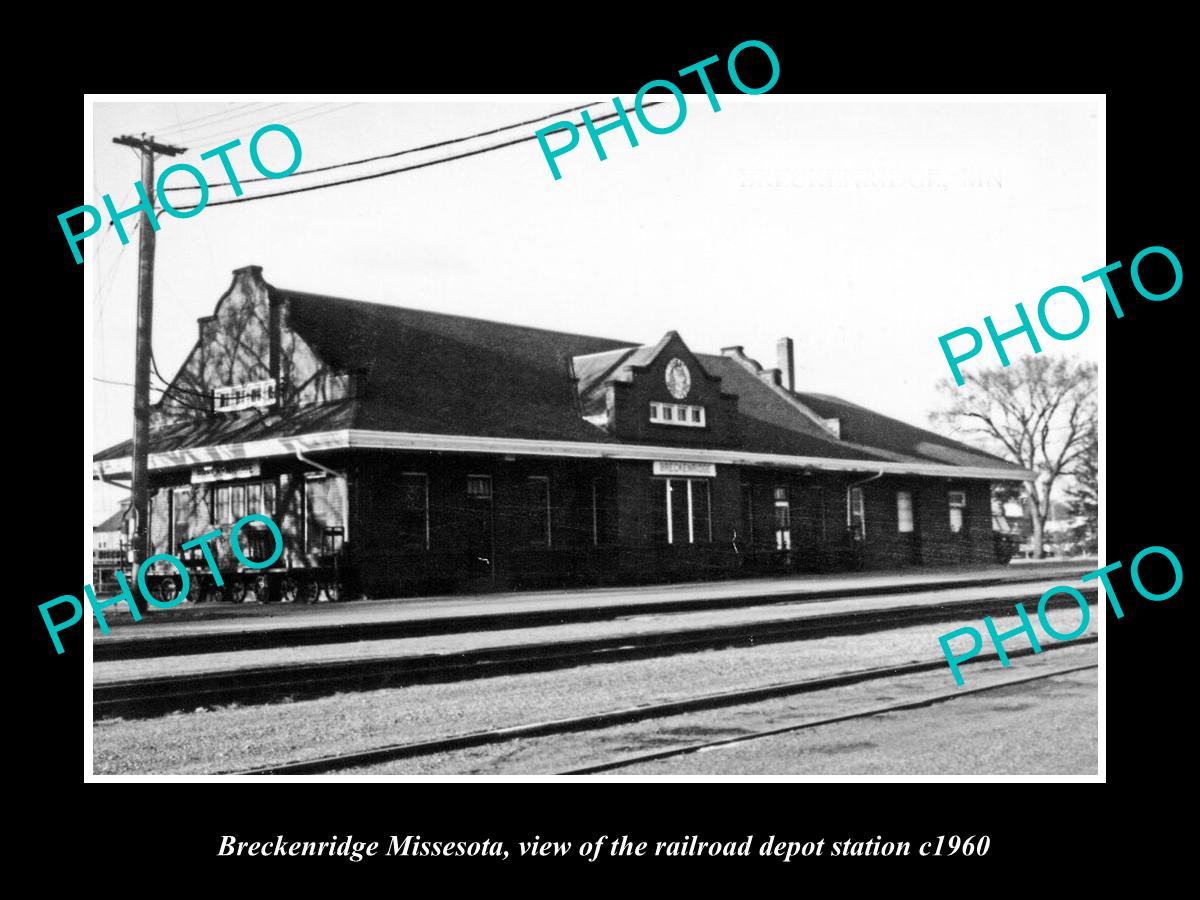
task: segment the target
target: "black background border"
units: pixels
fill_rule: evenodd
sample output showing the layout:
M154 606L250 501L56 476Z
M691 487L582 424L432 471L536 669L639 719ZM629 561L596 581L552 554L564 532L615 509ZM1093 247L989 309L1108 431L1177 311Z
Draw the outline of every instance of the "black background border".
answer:
M33 227L33 238L9 237L44 260L33 270L13 261L25 298L10 305L10 326L35 337L23 348L13 346L12 364L39 374L25 385L13 414L26 423L9 478L21 482L27 458L33 467L10 572L22 616L24 663L13 688L27 708L13 738L33 792L17 812L27 838L23 850L58 857L85 838L112 849L103 868L119 878L124 865L145 876L185 876L189 886L223 884L243 872L317 887L341 883L348 872L498 879L585 875L623 881L653 867L675 879L771 870L796 878L819 869L856 875L914 871L935 887L951 868L975 888L981 871L1015 874L1034 848L1069 847L1112 829L1117 813L1089 784L790 784L460 783L207 785L82 783L82 631L70 632L64 657L53 654L35 605L78 588L77 506L80 483L75 397L80 375L61 324L82 296L82 271L66 253L55 215L80 203L78 144L83 96L66 84L24 108L47 139L35 149L45 175L20 202L19 228ZM1107 257L1125 264L1113 278L1127 314L1119 322L1108 312L1105 500L1109 559L1127 564L1113 579L1127 615L1107 618L1107 781L1123 790L1138 790L1139 805L1171 804L1168 781L1182 773L1179 700L1185 689L1183 654L1169 636L1184 635L1185 590L1162 604L1137 599L1127 577L1129 560L1146 545L1167 545L1189 569L1181 522L1190 490L1187 415L1195 405L1184 377L1186 287L1168 301L1153 304L1137 296L1128 280L1128 262L1144 246L1166 245L1188 269L1183 236L1184 142L1173 137L1183 102L1160 84L1157 90L1107 93ZM629 97L644 83L754 37L770 43L782 63L776 93L878 91L1103 90L1110 77L1071 71L1064 83L1004 83L982 63L924 77L882 78L814 64L812 33L752 28L728 37L712 34L660 36L633 34L517 49L507 37L502 48L429 41L368 64L346 49L336 86L417 92L569 92ZM747 833L798 840L884 837L912 841L941 834L990 834L993 848L985 860L803 860L627 860L589 865L578 861L379 859L355 865L341 860L217 860L215 847L226 832L244 838L324 839L336 833L386 842L388 835L418 833L433 840L505 839L509 846L534 835L576 842L625 833L639 840L674 840L697 833L705 840L742 840ZM282 78L268 69L238 77L239 69L211 64L231 77L216 80L161 74L153 90L183 93L258 88L295 91L334 89L326 76ZM143 85L101 72L99 88L132 91ZM84 302L85 340L90 340L92 311ZM743 76L749 84L762 83L749 64ZM1063 272L1063 284L1076 284L1081 273ZM543 882L569 891L577 882ZM714 76L718 94L731 89Z

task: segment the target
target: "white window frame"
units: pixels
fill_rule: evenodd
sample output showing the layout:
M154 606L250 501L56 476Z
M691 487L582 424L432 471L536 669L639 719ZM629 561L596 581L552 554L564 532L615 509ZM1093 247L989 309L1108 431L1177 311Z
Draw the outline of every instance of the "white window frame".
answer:
M897 491L896 497L897 501L897 517L898 533L912 533L915 529L915 521L912 492L910 491ZM901 498L907 499L907 528L904 527L905 522L905 518L903 514L905 510L905 504L901 503Z
M665 483L666 518L667 522L667 541L668 545L674 545L672 501L672 479L668 478L664 479Z
M244 500L245 508L245 515L260 513L263 507L265 482L259 481L251 481L244 484L245 494ZM251 494L254 489L257 489L257 504L251 504Z
M778 521L778 516L776 516L775 527L777 550L791 550L791 521L790 494L787 486L777 486L773 488L774 509L784 509L787 513L787 528L781 528ZM782 499L779 495L782 490Z
M699 478L689 478L669 477L661 479L665 482L665 494L667 529L667 545L675 545L675 533L672 503L673 483L683 483L687 485L687 491L688 545L696 544L695 525L695 500L692 488L693 482L702 482L708 484L706 492L706 502L707 542L712 543L712 489L707 479Z
M309 494L308 483L313 482L322 482L334 477L342 477L345 483L346 496L342 519L342 539L343 544L348 544L350 540L350 488L349 479L344 476L332 476L323 471L318 472L306 471L304 475L304 491L302 496L303 510L302 520L303 524L303 546L307 555L309 535L311 530ZM322 533L322 549L317 552L323 552L324 535Z
M688 544L695 544L694 527L694 515L693 500L692 479L686 479L687 489L687 504L688 526Z
M967 505L966 500L966 492L960 490L948 491L949 526L952 533L959 534L963 531L965 523L964 511Z
M701 428L706 427L706 410L704 406L697 405L650 402L650 423L659 424L686 427ZM699 412L699 421L694 421L692 415Z
M214 486L212 505L212 518L217 526L230 524L234 521L232 514L232 496L231 485L227 484ZM223 492L225 499L225 510L223 515L221 498Z
M494 485L492 476L488 474L467 474L467 488L466 493L469 498L492 501L494 496ZM488 485L488 491L487 495L475 494L470 492L470 483L471 479L478 479L485 480Z
M181 538L177 533L177 521L180 496L185 496L191 492L188 487L175 487L170 490L169 499L169 509L170 521L169 525L170 545L171 549L178 548L188 537Z
M865 539L866 533L865 500L863 489L860 487L847 487L847 528L853 528L853 515L856 505L861 523L861 537ZM854 495L856 491L858 495L858 503L854 504Z

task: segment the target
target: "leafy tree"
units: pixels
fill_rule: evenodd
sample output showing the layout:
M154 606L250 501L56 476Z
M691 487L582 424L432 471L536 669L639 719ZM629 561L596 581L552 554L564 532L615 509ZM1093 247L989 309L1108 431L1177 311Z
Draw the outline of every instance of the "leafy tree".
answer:
M1026 483L1033 528L1032 540L1035 558L1044 557L1044 532L1055 484L1082 465L1095 439L1097 366L1093 363L1047 354L1026 356L1007 367L986 368L967 375L961 387L946 378L936 386L945 399L945 407L931 417L936 424L948 426L953 436L981 441L987 449L1035 473L1035 479Z
M1072 483L1066 491L1070 513L1082 520L1072 530L1073 551L1079 553L1094 554L1098 552L1098 434L1094 423L1088 437L1087 450L1080 456L1070 472Z

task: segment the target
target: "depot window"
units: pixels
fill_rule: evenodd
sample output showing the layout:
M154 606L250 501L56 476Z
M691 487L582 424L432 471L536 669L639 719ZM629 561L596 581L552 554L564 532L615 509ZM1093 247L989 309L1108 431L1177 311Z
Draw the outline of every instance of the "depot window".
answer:
M790 515L790 505L787 487L775 487L774 492L774 506L776 545L778 550L791 550Z
M898 531L901 533L911 533L914 529L912 498L911 492L901 491L897 493L897 511Z
M491 476L483 475L469 475L467 481L467 497L478 500L490 500L492 497L492 481Z
M856 541L865 537L865 517L863 491L860 487L849 488L847 494L847 525Z
M275 507L276 487L273 480L234 485L217 486L214 491L214 523L218 525L232 524L247 515L259 514L274 518L276 512Z
M677 545L712 541L710 492L707 480L701 479L656 479L653 488L653 529L656 542Z
M170 545L173 549L193 537L190 532L189 523L191 488L175 488L170 495L170 514L171 526Z
M964 511L966 507L966 496L964 491L950 491L948 497L950 529L953 533L959 533L963 530L964 518Z
M348 538L348 487L346 477L322 472L309 472L304 475L303 492L303 542L308 554L330 555L337 553Z
M706 423L705 409L703 406L662 403L655 402L650 404L650 423L689 427L705 427Z

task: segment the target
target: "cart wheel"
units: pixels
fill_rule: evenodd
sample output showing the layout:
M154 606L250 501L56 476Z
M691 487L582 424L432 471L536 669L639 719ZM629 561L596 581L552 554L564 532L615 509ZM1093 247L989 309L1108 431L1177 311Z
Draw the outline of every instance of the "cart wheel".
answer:
M247 600L251 599L251 594L253 600L262 603L270 602L270 585L267 574L260 574L259 575L251 576L246 579L247 585Z
M319 586L315 579L308 575L298 576L298 584L297 601L301 603L310 604L317 601L319 593Z
M226 580L225 591L225 596L228 601L234 603L241 603L245 601L247 588L245 581L242 577L235 575L230 577Z
M153 596L161 603L169 603L178 598L180 591L180 583L177 576L165 576L158 579L152 592Z
M299 585L296 577L291 575L285 575L280 578L278 585L279 597L281 602L293 603L297 601Z
M212 578L205 578L200 588L200 591L197 597L197 602L212 603L219 602L223 597L223 589L217 585Z
M340 581L332 578L322 579L321 588L329 602L339 602L342 598L342 590Z

